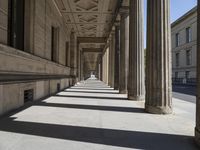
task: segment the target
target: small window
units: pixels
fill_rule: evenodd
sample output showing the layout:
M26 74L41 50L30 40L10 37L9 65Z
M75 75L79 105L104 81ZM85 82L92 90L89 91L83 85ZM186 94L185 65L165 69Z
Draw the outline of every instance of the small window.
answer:
M66 42L66 58L65 56L66 60L66 66L69 66L69 62L70 64L69 59L69 42Z
M180 34L178 32L176 35L176 46L177 48L180 44Z
M179 53L176 53L176 64L177 68L179 65L179 61L180 57L179 59L180 55Z
M175 72L175 78L178 79L179 73L177 72Z
M191 50L187 50L186 53L186 65L191 65Z
M9 46L20 50L24 50L24 0L9 0L8 3L9 10L8 15L8 42Z
M51 36L52 37L51 44L51 60L54 62L58 62L58 58L59 44L59 29L60 28L52 27Z
M192 41L192 30L189 26L187 29L186 27L186 43L188 43Z
M190 71L186 71L185 74L185 78L188 79L190 78Z

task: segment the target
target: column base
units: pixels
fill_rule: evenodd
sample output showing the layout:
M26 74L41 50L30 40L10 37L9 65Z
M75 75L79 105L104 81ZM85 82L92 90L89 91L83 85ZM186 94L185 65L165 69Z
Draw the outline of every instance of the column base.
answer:
M172 111L172 107L166 106L168 107L162 107L156 106L158 107L154 106L151 106L145 105L145 111L149 113L156 114L164 114L162 115L168 114L172 114L173 110Z
M195 129L195 142L196 142L199 147L200 145L200 129L199 131L196 127Z
M127 90L121 90L120 89L119 94L127 94Z
M137 101L144 101L145 100L145 96L134 96L128 95L128 100Z

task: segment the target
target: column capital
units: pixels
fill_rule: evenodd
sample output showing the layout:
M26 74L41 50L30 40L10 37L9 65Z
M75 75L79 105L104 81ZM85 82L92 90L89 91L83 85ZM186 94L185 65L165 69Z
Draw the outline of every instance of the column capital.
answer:
M113 26L113 27L110 34L111 38L112 40L112 38L115 34L115 26Z
M116 30L116 27L119 27L120 25L120 21L116 21L114 24Z
M75 34L75 29L73 27L71 30L71 34Z
M129 16L129 7L128 6L124 6L119 9L119 13L122 19L123 16L123 18Z

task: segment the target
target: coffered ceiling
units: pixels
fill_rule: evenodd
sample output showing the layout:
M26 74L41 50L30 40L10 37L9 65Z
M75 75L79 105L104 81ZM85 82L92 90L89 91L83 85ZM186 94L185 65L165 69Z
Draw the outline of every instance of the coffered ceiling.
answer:
M97 62L99 55L98 53L84 53L84 60L86 67L85 69L87 69L91 71L94 71L95 70L97 66Z
M116 9L120 0L55 0L56 3L61 13L64 18L65 22L67 25L68 29L72 29L73 28L75 30L79 37L107 37L109 33L110 26L112 26L112 21L113 21Z
M103 38L108 37L112 28L114 22L116 18L116 12L118 9L121 0L54 0L60 12L63 17L67 27L70 32L73 29L76 33L79 39L84 40L84 41L90 38L90 42L84 42L80 43L79 48L82 49L86 49L91 52L84 52L84 61L86 65L89 70L95 70L97 66L97 62L100 55L99 50L103 50L104 49L106 40L105 39L103 43L98 41L102 41ZM126 1L128 0L123 0Z

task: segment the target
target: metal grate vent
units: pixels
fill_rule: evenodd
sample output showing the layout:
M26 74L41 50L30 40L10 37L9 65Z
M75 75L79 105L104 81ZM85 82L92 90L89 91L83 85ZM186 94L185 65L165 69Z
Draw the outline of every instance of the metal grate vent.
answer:
M33 101L33 89L28 89L30 90L25 90L24 93L24 103L31 101Z

